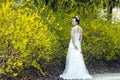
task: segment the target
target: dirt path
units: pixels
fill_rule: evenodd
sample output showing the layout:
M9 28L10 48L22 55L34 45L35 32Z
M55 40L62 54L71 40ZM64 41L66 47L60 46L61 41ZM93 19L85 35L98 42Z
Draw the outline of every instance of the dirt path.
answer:
M99 74L93 75L92 74L93 78L92 80L120 80L120 73L107 73L103 74Z

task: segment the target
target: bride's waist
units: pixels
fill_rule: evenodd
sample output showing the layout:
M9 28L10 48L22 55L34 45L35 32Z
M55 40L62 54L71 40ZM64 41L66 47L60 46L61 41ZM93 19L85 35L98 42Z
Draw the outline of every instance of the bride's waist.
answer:
M81 47L81 44L76 42L75 44L77 47ZM70 45L70 47L74 47L73 43L70 43L69 47Z
M73 50L76 48L72 45L70 45L69 48L70 50L74 49ZM78 50L82 51L81 48L81 46L77 46Z
M80 40L75 40L75 43L80 43Z

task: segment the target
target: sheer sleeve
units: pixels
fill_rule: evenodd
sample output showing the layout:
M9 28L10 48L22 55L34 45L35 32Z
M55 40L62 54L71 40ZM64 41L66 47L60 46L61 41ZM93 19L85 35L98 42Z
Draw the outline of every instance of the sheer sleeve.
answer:
M81 43L82 41L82 28L80 28L80 38L79 39Z
M75 46L75 28L72 28L71 35L73 45Z

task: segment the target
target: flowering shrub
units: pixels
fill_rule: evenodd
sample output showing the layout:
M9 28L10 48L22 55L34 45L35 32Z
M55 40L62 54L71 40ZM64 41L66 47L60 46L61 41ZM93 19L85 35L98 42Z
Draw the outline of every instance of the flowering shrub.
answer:
M78 7L74 8L71 6L75 6L76 3L74 2L70 5L68 9L66 5L62 6L61 4L68 4L63 2L65 1L58 2L60 11L56 12L53 11L49 6L45 5L44 4L36 7L30 0L26 0L26 1L20 4L15 4L14 1L1 1L0 4L0 67L0 73L8 76L8 72L11 76L17 76L24 69L30 66L32 66L39 70L41 74L46 75L38 61L42 58L46 60L46 62L41 64L46 64L48 63L56 58L54 62L59 63L66 55L70 37L71 23L70 21L73 16L76 15L80 16L80 20L81 20L80 24L83 29L83 36L82 47L84 58L89 60L93 58L100 59L111 60L115 60L119 58L120 52L120 29L119 24L112 24L108 22L110 21L103 21L95 16L97 16L97 9L94 4L94 6L90 6L90 8L87 8L88 5L85 6L81 4L81 7Z

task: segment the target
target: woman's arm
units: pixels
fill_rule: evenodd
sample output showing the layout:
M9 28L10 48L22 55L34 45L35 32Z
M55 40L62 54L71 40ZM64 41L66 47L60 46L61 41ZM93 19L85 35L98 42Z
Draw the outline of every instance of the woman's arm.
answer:
M79 39L82 44L82 28L80 31L80 39Z
M73 46L76 48L74 49L78 49L78 48L75 43L75 37L74 39L75 32L74 27L71 32L72 37L71 35L72 39Z

